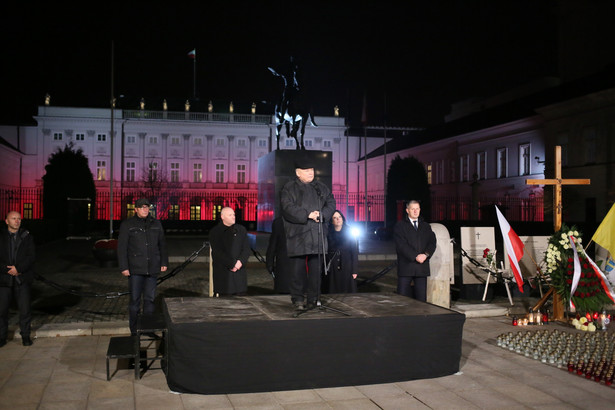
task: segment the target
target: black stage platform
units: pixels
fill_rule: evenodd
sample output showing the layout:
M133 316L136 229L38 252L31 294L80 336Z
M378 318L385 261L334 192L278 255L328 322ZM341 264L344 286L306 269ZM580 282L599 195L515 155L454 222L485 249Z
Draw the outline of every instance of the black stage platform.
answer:
M171 391L187 393L221 394L303 389L384 383L449 375L458 371L461 355L462 333L465 315L443 308L394 294L375 293L371 294L326 295L322 304L346 312L348 316L328 310L313 310L294 319L289 295L218 298L168 298L163 301L168 330L168 366L167 381Z

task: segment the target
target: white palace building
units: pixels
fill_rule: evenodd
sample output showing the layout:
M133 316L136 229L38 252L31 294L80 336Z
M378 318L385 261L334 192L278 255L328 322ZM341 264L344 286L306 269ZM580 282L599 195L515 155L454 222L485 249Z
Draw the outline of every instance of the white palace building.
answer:
M552 178L555 171L554 146L562 146L562 178L590 178L590 186L564 186L564 220L583 221L601 221L615 199L615 142L615 74L608 70L591 76L563 83L555 79L545 79L490 99L455 104L443 126L427 129L370 127L359 130L348 129L344 117L315 117L316 127L306 127L305 144L308 150L330 151L332 158L332 189L339 208L351 220L381 225L385 218L386 173L395 157L415 157L424 165L431 191L431 221L483 220L485 210L495 204L506 210L507 219L517 221L542 221L550 218L552 210L551 191L548 186L525 184L527 179ZM55 107L48 100L38 108L34 126L0 126L0 212L17 209L28 219L42 219L42 178L50 155L71 143L87 156L98 194L90 218L108 221L112 202L114 219L119 220L131 215L133 201L139 196L148 196L156 202L157 217L163 220L191 220L214 221L223 205L234 207L240 221L255 222L258 197L258 159L275 149L275 124L273 115L229 112L224 113L135 109L114 109L112 122L111 109ZM296 150L295 141L282 136L281 149ZM109 199L111 179L113 183L113 202Z

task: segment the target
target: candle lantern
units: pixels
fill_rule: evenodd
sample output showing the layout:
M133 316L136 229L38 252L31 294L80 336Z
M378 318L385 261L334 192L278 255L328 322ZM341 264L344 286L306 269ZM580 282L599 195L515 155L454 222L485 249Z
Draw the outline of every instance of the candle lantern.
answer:
M513 326L517 326L518 324L518 320L516 316L513 316L512 320L512 324Z

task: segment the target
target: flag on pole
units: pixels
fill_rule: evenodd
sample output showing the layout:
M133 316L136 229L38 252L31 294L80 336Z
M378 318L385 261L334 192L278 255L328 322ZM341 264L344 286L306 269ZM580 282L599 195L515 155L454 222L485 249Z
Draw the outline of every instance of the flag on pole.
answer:
M615 257L615 203L613 205L601 223L592 237L592 240L599 245L609 251L611 257Z
M572 298L577 287L581 276L581 266L576 248L576 244L572 235L569 236L570 245L573 251L573 266L574 266L572 283L570 293L570 307L575 308Z
M601 282L601 286L607 295L614 304L615 302L615 293L605 275L599 268L593 260L589 256L585 256Z
M189 58L194 59L196 58L196 49L194 49L187 54Z
M518 262L522 259L524 252L524 246L518 235L514 232L496 204L496 211L503 239L504 245L506 249L514 278L521 293L523 293L523 276L522 278L520 267Z

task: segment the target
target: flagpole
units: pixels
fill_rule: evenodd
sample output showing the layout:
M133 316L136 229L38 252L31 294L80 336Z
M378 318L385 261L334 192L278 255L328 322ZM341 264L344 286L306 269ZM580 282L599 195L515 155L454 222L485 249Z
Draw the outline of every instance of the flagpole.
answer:
M111 69L110 102L111 110L110 145L110 170L109 175L110 185L109 198L110 216L109 235L109 239L113 239L113 202L114 204L113 195L113 173L114 163L113 159L114 121L114 110L115 106L114 87L114 44L112 40L111 45Z
M194 56L193 61L193 99L196 100L196 50ZM197 49L193 49L195 50Z

